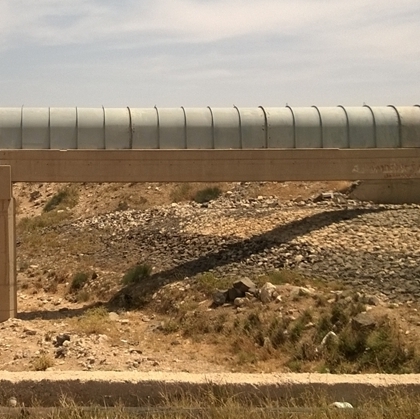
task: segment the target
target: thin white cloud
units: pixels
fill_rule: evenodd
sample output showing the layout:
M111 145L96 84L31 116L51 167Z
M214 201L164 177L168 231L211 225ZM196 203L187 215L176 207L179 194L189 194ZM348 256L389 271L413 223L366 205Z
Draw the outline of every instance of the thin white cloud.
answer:
M244 102L273 105L289 101L331 104L343 102L343 97L361 103L370 100L393 102L392 97L406 98L408 104L413 101L420 65L420 2L415 0L250 0L61 0L1 0L0 8L0 96L20 103L49 104L123 104L137 99L141 104L186 105Z
M94 42L106 39L119 39L144 34L160 37L164 35L181 42L209 42L233 37L254 34L286 34L304 32L324 31L329 28L357 35L356 30L367 28L372 20L394 17L394 21L375 25L375 39L380 43L382 36L388 37L393 34L408 40L401 32L401 25L398 20L399 14L419 14L420 10L416 0L402 0L398 2L387 0L296 0L292 1L278 0L213 0L209 1L191 0L153 0L138 2L124 0L117 2L75 0L71 2L56 0L2 0L0 32L4 45L8 42L29 40L36 43L49 45ZM410 27L418 26L418 19L411 22L403 22Z

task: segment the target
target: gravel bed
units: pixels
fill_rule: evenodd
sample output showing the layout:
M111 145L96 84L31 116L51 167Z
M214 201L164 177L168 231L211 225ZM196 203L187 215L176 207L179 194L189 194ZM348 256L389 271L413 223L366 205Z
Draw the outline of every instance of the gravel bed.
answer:
M420 205L377 205L350 200L342 194L323 194L316 198L305 201L280 202L274 197L245 198L246 191L239 188L226 193L218 199L207 204L183 203L140 211L129 210L116 212L77 221L69 226L56 227L76 236L81 229L98 232L104 248L96 257L106 259L112 253L113 257L125 257L130 253L153 265L157 276L171 281L173 277L191 276L208 271L223 275L237 275L252 276L283 268L299 269L303 274L339 280L382 293L398 301L417 300L420 296Z

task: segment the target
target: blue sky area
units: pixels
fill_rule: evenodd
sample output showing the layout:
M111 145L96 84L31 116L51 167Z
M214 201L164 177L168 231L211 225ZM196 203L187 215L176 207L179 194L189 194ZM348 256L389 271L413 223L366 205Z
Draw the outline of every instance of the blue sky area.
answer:
M135 0L1 0L0 5L0 106L80 106L133 107L224 106L291 106L380 105L411 105L420 103L420 0Z

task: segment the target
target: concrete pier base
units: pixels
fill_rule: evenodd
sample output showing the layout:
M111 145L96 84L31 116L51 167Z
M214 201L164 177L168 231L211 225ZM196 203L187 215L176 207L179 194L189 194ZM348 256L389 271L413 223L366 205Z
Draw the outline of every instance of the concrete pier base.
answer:
M16 258L15 233L15 216L14 201L12 195L11 166L0 166L0 322L16 316L17 312L17 299L16 276L15 262Z
M401 204L420 203L420 179L408 179L406 180L375 180L363 181L352 191L350 195L352 198L364 201L372 201L379 204Z

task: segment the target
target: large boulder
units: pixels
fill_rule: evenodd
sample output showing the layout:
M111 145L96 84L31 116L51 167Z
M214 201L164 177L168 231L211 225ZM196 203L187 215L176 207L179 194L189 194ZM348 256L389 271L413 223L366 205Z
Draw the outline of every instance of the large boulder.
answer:
M238 290L242 292L244 296L246 292L251 292L249 293L255 294L257 287L254 282L247 277L245 277L241 279L235 282L234 281L233 287Z
M262 286L260 290L259 295L261 302L266 303L264 304L270 303L270 302L275 300L278 296L278 292L276 286L269 282L267 282Z
M237 288L233 287L229 289L227 293L227 299L229 302L233 302L236 298L241 298L245 297L245 292Z
M218 290L214 292L213 297L213 302L215 306L220 306L226 303L228 298L228 291L225 290L225 291Z
M375 318L371 315L365 312L363 312L352 318L351 323L353 330L362 331L367 331L375 329L377 322Z

